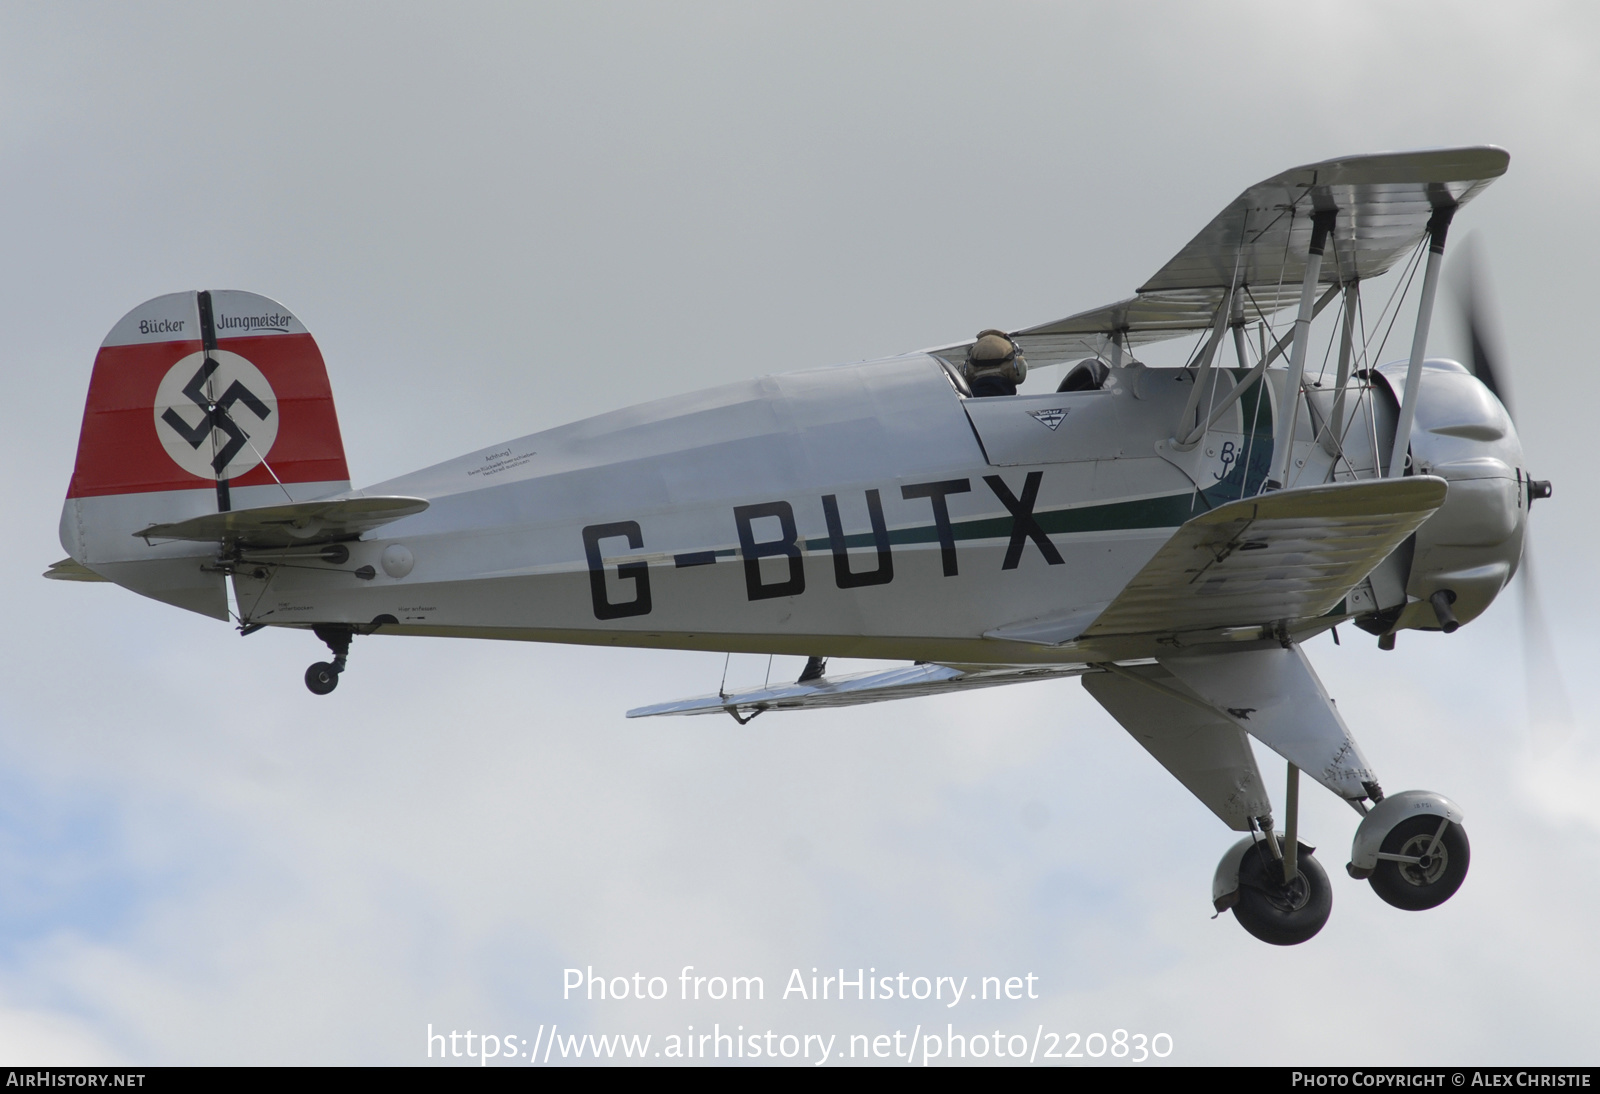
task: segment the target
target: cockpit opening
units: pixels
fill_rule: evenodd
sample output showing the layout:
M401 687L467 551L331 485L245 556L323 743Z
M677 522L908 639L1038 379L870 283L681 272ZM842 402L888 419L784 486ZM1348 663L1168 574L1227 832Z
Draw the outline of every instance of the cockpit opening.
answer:
M1062 392L1088 391L1102 389L1111 369L1103 362L1093 357L1079 362L1069 369L1056 390Z

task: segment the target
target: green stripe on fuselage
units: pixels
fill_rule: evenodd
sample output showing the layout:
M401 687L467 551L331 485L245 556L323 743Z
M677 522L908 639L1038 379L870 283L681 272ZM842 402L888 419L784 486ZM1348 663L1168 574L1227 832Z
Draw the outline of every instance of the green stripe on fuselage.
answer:
M1274 444L1272 407L1263 382L1256 382L1239 400L1244 451L1215 485L1201 490L1198 499L1193 491L1159 497L1035 512L1034 518L1047 535L1181 526L1198 512L1207 511L1219 505L1258 493L1268 475ZM955 541L1009 538L1013 533L1014 517L1008 515L951 523ZM890 545L939 542L935 524L889 531ZM872 532L845 535L846 548L871 548L876 542ZM832 550L831 536L805 540L804 546L807 551ZM1242 381L1250 370L1232 369L1236 382Z
M1035 512L1034 519L1047 534L1066 534L1180 526L1197 513L1211 508L1190 492L1165 496ZM951 529L954 540L961 541L1010 538L1016 520L1009 515L952 522ZM890 545L936 543L939 539L936 524L891 530L889 536ZM869 548L875 546L874 535L869 532L845 535L846 548ZM831 550L831 537L805 540L804 546L808 551Z

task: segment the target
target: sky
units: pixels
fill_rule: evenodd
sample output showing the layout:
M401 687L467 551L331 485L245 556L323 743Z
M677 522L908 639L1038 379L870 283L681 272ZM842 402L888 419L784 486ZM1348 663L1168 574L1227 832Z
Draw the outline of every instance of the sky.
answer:
M1586 558L1600 498L1588 474L1590 331L1599 232L1586 189L1600 174L1600 11L1580 3L1102 4L1031 3L29 5L0 6L0 319L12 399L0 435L9 534L0 543L9 624L0 641L0 1064L479 1064L427 1036L470 1029L518 1055L549 1036L709 1032L832 1037L832 1067L857 1035L998 1033L1008 1055L964 1062L1011 1067L1018 1036L1043 1055L1123 1030L1186 1064L1594 1064L1600 849L1593 631L1600 598ZM1534 512L1534 558L1573 724L1529 715L1518 586L1458 634L1311 642L1307 650L1386 787L1438 789L1463 805L1474 854L1459 895L1432 913L1400 913L1342 873L1357 818L1325 793L1306 793L1301 824L1334 881L1333 919L1308 945L1268 948L1210 910L1210 876L1233 838L1071 680L826 712L628 722L627 708L715 689L721 655L399 638L358 640L339 690L316 699L299 679L323 648L301 632L237 632L111 586L47 582L91 364L106 330L141 300L186 288L244 288L284 302L322 346L357 486L618 406L774 372L874 357L1045 321L1127 296L1243 188L1292 166L1349 153L1486 143L1510 150L1510 171L1456 218L1492 276L1528 465L1556 489ZM827 973L1032 979L1018 1000L805 1000L783 988ZM662 1000L563 998L568 968L666 983ZM683 967L699 977L761 976L764 1000L681 1000ZM1460 327L1442 302L1433 348L1460 351ZM733 657L729 683L758 682L767 659ZM1133 1066L1130 1053L1048 1061ZM1282 764L1262 759L1270 790L1281 796Z

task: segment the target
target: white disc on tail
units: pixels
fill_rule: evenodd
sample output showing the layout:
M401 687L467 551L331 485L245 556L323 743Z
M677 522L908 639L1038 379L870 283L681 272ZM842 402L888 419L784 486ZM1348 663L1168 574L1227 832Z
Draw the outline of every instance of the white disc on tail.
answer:
M236 479L259 464L271 450L280 426L276 395L260 369L239 354L219 349L208 355L200 351L182 358L167 371L158 388L154 406L154 426L166 453L186 472L204 480Z

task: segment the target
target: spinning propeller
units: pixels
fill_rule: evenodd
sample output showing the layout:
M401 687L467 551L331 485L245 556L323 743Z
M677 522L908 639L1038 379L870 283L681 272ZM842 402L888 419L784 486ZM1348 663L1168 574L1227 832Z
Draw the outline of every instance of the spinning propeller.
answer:
M1537 590L1532 556L1530 521L1524 525L1523 553L1520 565L1523 648L1529 719L1535 737L1552 744L1570 734L1574 723L1568 695L1555 654L1555 648ZM1471 371L1497 397L1515 422L1515 414L1506 384L1508 373L1498 334L1500 328L1476 241L1470 239L1464 253L1464 275L1458 283L1458 304L1467 329ZM1534 500L1551 497L1551 483L1529 477L1525 490L1530 512Z

